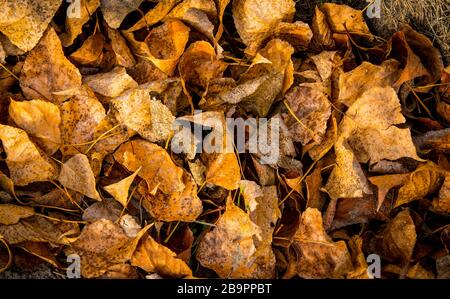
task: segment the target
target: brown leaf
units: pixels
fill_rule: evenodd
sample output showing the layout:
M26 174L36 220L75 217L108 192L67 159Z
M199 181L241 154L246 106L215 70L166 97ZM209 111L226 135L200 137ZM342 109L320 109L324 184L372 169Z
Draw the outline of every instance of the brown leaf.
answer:
M96 181L87 157L82 154L77 154L65 162L61 168L61 171L58 179L63 186L69 189L71 189L89 197L100 201L101 199L96 189Z
M150 192L157 189L168 195L174 192L180 192L184 190L185 186L182 179L183 170L175 165L166 151L162 147L144 140L136 139L123 144L118 148L114 154L115 160L128 169L128 170L133 172L142 167L138 175L146 181Z
M59 92L68 92L72 93L81 86L81 76L79 71L64 55L60 40L51 26L45 33L39 43L28 55L23 66L20 78L20 84L24 95L28 98L44 98L49 101L57 103L68 98L68 96L60 96L53 94Z
M129 89L136 88L138 85L126 72L125 68L121 67L116 67L108 73L101 73L83 77L83 83L90 87L93 91L103 96L111 98L116 97L120 95L125 91Z
M378 202L377 209L378 211L381 207L384 201L387 194L392 188L402 186L408 176L408 174L394 174L392 175L387 175L372 177L369 178L369 181L376 186L377 186L378 190Z
M323 223L321 214L317 209L307 208L302 216L300 225L293 242L300 252L300 257L297 266L297 272L300 277L305 278L343 278L347 274L353 270L350 254L344 241L333 242L326 233L323 227Z
M183 0L160 0L153 9L149 10L144 16L144 17L126 31L129 32L127 33L139 30L145 27L151 26L161 21L171 10L174 6ZM111 14L116 14L113 7L111 7ZM116 0L113 2L118 2L121 0ZM109 26L113 28L116 26ZM117 26L121 24L117 24Z
M52 155L59 149L61 142L61 135L59 126L61 122L60 112L57 106L51 103L40 100L22 101L22 102L11 100L9 108L9 114L11 118L17 126L23 129L32 137L36 138L38 142L46 152L47 154Z
M156 192L153 196L151 190L144 190L145 196L143 203L143 207L156 219L160 221L177 221L190 222L195 221L202 212L203 209L202 202L197 195L197 186L191 175L186 172L183 172L183 183L185 186L183 190L178 192L174 192L169 195L167 195L160 191Z
M118 182L104 187L105 190L110 194L120 203L125 207L127 207L128 201L128 197L129 189L134 180L141 168L139 168L131 175L123 179Z
M283 114L283 118L294 141L299 142L305 145L312 141L318 144L322 142L324 136L327 128L327 122L331 114L331 105L326 95L319 90L304 86L299 86L292 89L286 96L286 103L289 107L290 111ZM295 113L295 117L291 112Z
M404 185L399 189L398 196L395 203L395 207L403 205L415 200L420 199L438 190L438 189L443 181L445 176L442 170L437 167L434 163L430 162L419 167L413 172L408 175L404 182Z
M88 22L91 17L95 12L100 5L100 0L79 0L78 4L80 5L79 12L81 14L73 16L68 15L66 19L65 25L66 29L66 33L62 34L61 37L62 45L65 47L72 45L77 36L82 33L83 25Z
M246 53L250 55L255 55L263 41L270 36L273 29L280 23L284 21L291 22L295 13L295 3L291 0L278 0L274 1L270 0L238 0L233 2L233 17L235 25L240 37L247 46Z
M59 1L49 0L37 0L23 1L7 0L2 2L2 10L0 14L0 32L7 36L11 42L25 52L30 51L38 43L47 27L61 4Z
M205 176L207 182L224 188L228 190L235 190L238 186L238 184L241 178L240 167L237 159L235 153L220 153L216 154L208 154L208 156L205 160L206 168Z
M349 240L348 244L350 248L351 252L352 259L354 267L354 270L348 274L346 278L351 279L369 279L374 277L369 276L368 266L366 260L364 253L362 249L363 245L363 239L358 236L354 236Z
M0 138L7 156L6 161L10 174L10 176L16 186L24 186L34 182L47 181L55 178L56 172L55 168L29 139L25 131L10 126L0 125Z
M235 272L243 267L251 265L254 260L254 255L256 251L254 238L259 239L261 231L256 224L251 221L248 215L233 203L230 196L227 200L226 210L216 223L216 225L210 232L206 233L199 243L196 256L197 260L205 267L212 269L222 278L240 278L240 273Z
M213 47L207 42L203 41L199 41L192 44L184 53L180 60L179 67L180 75L184 80L187 83L198 85L206 89L209 85L209 82L213 79L220 78L227 66L227 64L217 59L217 56Z
M22 218L26 218L30 217L34 215L34 209L30 207L20 206L9 204L0 204L0 224L3 225L9 225L18 223Z
M146 44L148 45L149 51L147 59L163 72L169 76L171 76L175 70L179 59L183 53L189 38L190 29L180 21L175 19L173 20L169 20L159 26L152 29L152 30L146 38Z
M106 21L111 28L116 29L120 26L122 22L128 14L134 10L138 9L139 5L144 1L142 0L101 0L101 10ZM90 9L91 14L94 13Z
M329 50L333 49L335 45L333 38L333 34L328 24L326 16L316 5L313 19L311 28L313 33L313 37L311 43L311 47L314 49L320 50L324 49Z
M115 55L115 60L116 65L125 67L130 68L136 64L135 58L132 53L127 44L125 39L118 30L115 30L108 27L107 32L108 36L111 41L111 46L113 51Z
M76 64L76 65L80 65L92 67L101 67L104 59L104 55L103 51L105 43L105 37L100 33L96 33L96 34L89 36L83 43L81 47L69 56L70 60Z
M450 176L446 174L444 182L439 192L439 196L438 198L433 200L433 207L435 210L447 213L450 213Z
M131 264L140 268L150 273L157 273L163 276L175 278L192 277L192 272L186 263L182 260L177 258L176 254L168 248L156 242L150 235L142 239L136 250L133 254L131 261Z

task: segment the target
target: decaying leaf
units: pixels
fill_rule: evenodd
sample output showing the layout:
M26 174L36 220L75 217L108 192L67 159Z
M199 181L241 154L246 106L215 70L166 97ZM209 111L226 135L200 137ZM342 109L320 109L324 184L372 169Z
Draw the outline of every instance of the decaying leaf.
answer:
M26 218L30 217L34 215L34 209L30 207L26 207L9 204L0 204L0 224L3 225L9 225L18 223L22 218Z
M304 278L342 278L353 270L350 254L344 241L333 242L326 233L323 226L322 216L318 210L313 208L307 208L302 215L300 225L294 239L294 245L298 248L300 255L297 267L297 271L298 275Z
M43 98L54 103L58 103L68 98L67 94L59 96L54 93L61 92L68 92L72 94L81 86L81 76L79 71L64 55L61 43L54 29L51 26L44 34L38 45L29 53L24 63L20 77L20 84L23 92L27 98Z
M90 87L93 91L103 96L112 98L117 97L127 90L127 89L136 88L138 85L126 72L125 68L121 67L117 67L107 73L102 73L94 75L88 76L83 77L83 83Z
M36 138L39 145L50 155L54 154L59 149L61 142L61 135L59 126L61 122L59 107L51 103L40 100L22 101L17 101L11 100L9 108L9 115L16 125L24 130L32 137Z
M394 174L392 175L387 175L372 177L369 178L369 181L376 186L377 186L378 190L378 203L377 210L379 210L384 201L387 194L392 188L402 186L408 176L407 174Z
M51 164L48 160L30 140L25 131L12 127L4 125L0 125L0 138L7 156L6 161L10 174L10 176L16 186L24 186L34 182L47 181L55 178L56 172L55 166Z
M144 140L136 139L123 144L118 148L114 154L116 161L123 165L130 171L137 171L140 167L141 169L137 175L147 182L150 193L157 189L161 190L164 194L170 194L174 192L182 192L185 186L182 179L183 170L174 164L169 155L162 147Z
M18 1L14 0L7 0L2 2L2 10L0 14L0 32L7 36L11 42L25 52L31 50L39 41L54 15L61 4L61 1L47 0L22 0Z
M177 258L176 254L168 248L158 243L151 237L147 236L142 239L136 250L133 254L131 261L131 264L140 268L150 273L157 273L163 276L175 278L192 277L192 271L184 261Z
M137 175L140 170L140 168L137 170L131 175L125 178L118 182L104 187L105 190L110 194L120 203L125 207L127 206L129 189L130 187Z
M251 221L248 214L243 211L232 202L231 198L227 198L226 212L217 220L216 227L202 237L198 247L196 257L199 262L204 266L213 270L222 278L240 278L240 273L236 271L243 267L249 267L254 261L254 255L256 251L255 243L254 239L260 239L261 231L256 224Z
M438 211L446 213L450 213L450 182L449 175L447 174L438 195L438 198L433 200L433 207Z
M117 29L125 18L127 14L134 10L136 10L143 1L144 0L101 0L101 9L105 19L109 26L114 29Z
M89 197L97 200L101 200L100 196L96 189L96 185L95 178L93 173L88 159L85 155L81 154L77 154L69 159L62 165L58 180L63 186L67 188L78 192Z

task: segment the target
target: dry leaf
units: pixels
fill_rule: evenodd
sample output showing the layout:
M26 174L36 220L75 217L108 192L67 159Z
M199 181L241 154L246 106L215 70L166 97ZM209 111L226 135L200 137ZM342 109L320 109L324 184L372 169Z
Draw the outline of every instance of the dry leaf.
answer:
M72 45L77 36L82 33L83 25L88 22L91 17L95 12L100 5L100 0L80 0L75 3L80 5L79 10L79 15L71 16L70 13L66 19L65 25L66 29L66 33L62 34L61 37L62 45L65 47Z
M112 98L121 95L125 91L129 89L136 88L138 85L126 72L125 68L121 67L116 67L108 73L101 73L83 77L83 83L90 87L93 91L103 96Z
M320 50L324 49L329 50L333 49L335 45L333 38L333 34L327 21L326 15L316 6L315 9L314 17L313 17L311 29L313 33L313 37L311 43L311 47L315 49Z
M87 157L82 154L77 154L65 162L61 168L61 171L58 179L63 186L69 189L71 189L89 197L100 201L101 199L96 189L96 181Z
M30 207L19 206L10 204L0 204L0 225L10 225L18 223L22 218L26 218L30 217L34 215L34 209Z
M106 21L111 28L116 29L120 26L122 22L128 14L134 10L138 9L143 0L101 0L101 10Z
M56 174L56 169L40 152L36 146L30 141L25 131L10 126L0 125L0 138L7 156L6 161L10 174L10 176L16 186L24 186L34 182L47 181L53 179Z
M395 203L395 207L403 205L415 200L420 199L438 190L445 177L444 172L431 162L430 162L419 167L413 172L405 179L404 184L399 190L397 198Z
M326 233L323 226L322 217L318 209L308 208L302 215L300 225L293 242L300 252L300 257L297 266L297 272L300 277L312 279L323 278L343 278L347 274L353 270L352 261L347 246L344 241L333 242L331 238Z
M190 277L192 276L192 272L186 263L182 260L177 258L176 254L168 248L156 242L150 235L142 239L136 250L133 254L131 261L131 264L140 268L150 273L154 272L167 277L177 278Z
M288 22L292 21L295 13L295 3L291 0L278 0L274 1L270 0L238 0L233 2L233 17L237 31L243 41L247 46L246 53L250 55L255 55L263 41L270 36L273 29L277 27L278 24L284 21Z
M216 154L208 154L208 156L205 160L206 170L205 174L206 182L210 183L214 185L222 187L228 190L233 190L237 188L238 184L241 179L240 167L237 159L235 153L220 153Z
M377 209L378 211L381 207L384 201L387 194L392 188L402 186L408 176L407 174L394 174L392 175L387 175L372 177L369 178L369 181L376 186L377 186L378 190L378 202Z
M439 196L438 198L433 200L433 207L435 210L447 213L450 213L450 177L446 174L444 182L439 192Z
M310 87L302 86L298 86L291 90L286 96L286 103L295 115L294 117L290 111L283 114L283 118L289 129L290 134L294 141L299 142L305 145L312 141L318 144L322 142L324 136L327 128L327 122L331 114L331 105L326 95L319 90Z
M2 11L0 14L0 32L7 36L11 42L25 52L30 51L38 43L47 27L61 4L61 1L47 0L7 0L2 2Z
M174 192L179 192L183 191L185 186L182 179L183 170L175 165L166 151L162 147L144 140L136 139L121 145L114 154L115 160L124 166L129 170L134 172L141 167L143 167L137 175L146 181L150 192L157 189L168 195Z
M100 67L103 65L104 55L103 51L105 43L105 38L102 33L97 33L90 36L85 40L80 48L69 56L70 60L76 64L76 65L80 65L92 67Z
M57 106L51 103L40 100L24 101L17 101L11 100L9 108L9 114L11 118L17 126L23 129L32 137L36 138L39 145L50 155L54 154L59 149L61 142L61 135L59 126L61 122L60 112Z
M81 76L79 71L64 55L60 40L51 26L44 34L38 45L29 53L24 63L20 77L20 85L24 94L28 98L44 98L49 101L57 103L70 97L65 95L59 96L54 93L67 92L73 94L72 90L77 90L81 85Z
M110 194L120 203L125 207L127 207L128 201L128 197L129 189L134 180L141 168L137 170L131 175L123 179L118 182L104 187L105 190Z
M251 221L248 215L233 203L230 197L227 200L226 211L218 220L215 227L202 238L198 246L196 257L199 262L205 267L212 269L222 278L240 278L239 272L235 273L238 269L251 265L254 261L254 255L256 251L254 240L260 238L261 231L256 224Z

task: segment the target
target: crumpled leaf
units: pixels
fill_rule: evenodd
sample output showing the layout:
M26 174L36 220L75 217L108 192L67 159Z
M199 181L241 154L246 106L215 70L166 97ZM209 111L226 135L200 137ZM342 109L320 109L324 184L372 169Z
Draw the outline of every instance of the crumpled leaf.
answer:
M438 195L438 198L433 200L433 208L441 212L450 213L450 176L447 174Z
M240 37L247 46L246 52L250 55L255 55L261 44L265 39L269 37L273 29L282 22L291 22L295 13L295 3L291 0L278 0L274 1L270 0L237 0L233 2L233 17L235 25Z
M311 29L313 33L313 37L311 41L311 47L314 49L323 49L330 50L334 48L335 44L333 37L333 32L328 24L326 15L316 6L314 16L312 22Z
M335 33L339 33L344 34L348 32L353 35L365 37L371 41L373 37L364 19L362 11L354 9L349 6L340 4L330 3L324 3L319 6L319 8L323 13L326 17L329 26L331 30Z
M107 272L111 266L124 264L131 259L132 255L135 250L140 239L146 231L148 227L142 229L137 236L133 238L126 235L123 229L118 225L109 220L102 219L85 226L76 241L71 244L72 249L81 256L81 275L85 278L93 278L98 277Z
M301 142L304 146L312 140L318 144L322 142L324 136L327 128L327 122L331 114L331 105L326 95L321 92L320 90L305 86L298 86L291 90L286 96L286 103L291 111L283 114L283 118L286 124L289 128L290 136L297 142ZM296 115L292 116L291 110Z
M77 65L81 65L91 67L102 67L103 65L105 55L104 55L103 51L105 43L105 39L104 35L100 33L97 33L90 36L85 40L80 48L74 52L69 56L70 60Z
M130 28L125 31L128 33L133 32L141 29L145 27L154 25L164 19L164 18L172 9L172 8L183 0L160 0L153 9L149 10L142 19L141 19L135 24Z
M120 95L128 89L136 88L138 85L126 72L125 68L121 67L116 67L108 73L101 73L83 77L83 83L90 87L93 91L103 96L112 98Z
M351 279L371 279L374 277L369 276L368 272L368 267L364 253L362 248L363 246L363 239L358 236L353 236L348 242L351 253L353 263L354 267L354 270L348 274L346 278Z
M178 20L175 19L167 21L161 25L152 29L145 41L148 46L149 51L147 59L163 72L169 76L171 76L175 70L179 59L183 53L189 38L190 29Z
M80 0L74 3L81 5L79 10L80 16L76 15L74 16L68 15L65 22L66 32L60 36L62 44L65 47L72 45L74 41L82 32L83 25L88 22L90 18L95 12L100 5L100 0Z
M184 190L185 186L182 179L183 170L174 164L169 155L162 147L144 140L136 139L123 144L118 148L114 154L115 160L129 170L134 172L142 166L142 168L137 175L147 182L150 192L157 189L161 190L164 194L170 194L174 192L180 192Z
M69 100L60 105L61 117L61 136L63 143L61 150L66 155L74 155L80 152L84 152L93 145L90 143L94 138L95 129L105 117L105 109L95 96L92 90L86 86L84 86L83 90Z
M385 257L392 260L398 260L404 263L408 262L411 259L416 242L417 237L414 223L411 217L409 210L406 209L398 213L394 219L390 222L382 234L382 238L380 241L380 253Z
M166 247L156 242L150 235L142 239L139 244L131 259L131 264L140 268L150 273L157 273L162 276L175 278L192 277L192 272L188 265L183 260L179 259L173 251Z
M414 172L410 173L406 179L405 178L404 184L399 190L397 198L395 203L395 207L403 205L415 200L420 199L438 190L438 189L443 181L445 176L444 172L431 162L427 163L417 168Z
M129 189L134 180L141 168L137 170L131 175L123 179L118 182L104 187L105 190L110 194L120 203L125 207L127 206L128 202L128 197Z
M376 186L377 186L378 190L378 201L377 210L379 210L384 201L387 194L392 188L402 186L408 176L408 174L393 174L391 175L387 175L372 177L369 178L369 181Z
M181 58L179 64L180 75L186 83L190 83L198 85L206 89L212 79L220 78L227 66L227 64L217 59L217 56L214 49L209 42L199 41L192 44L185 52Z
M56 174L56 169L40 152L36 146L30 141L25 131L12 127L4 125L0 125L0 138L7 156L6 161L10 174L10 176L16 186L24 186L34 182L48 181L54 178Z
M256 251L255 242L255 238L260 240L261 231L256 224L251 221L248 215L233 203L230 197L227 200L225 213L221 215L215 226L210 232L206 233L199 243L196 256L197 260L205 267L212 269L222 278L239 278L240 274L237 270L243 267L250 266L254 261L254 255Z
M37 215L25 218L22 218L18 223L9 225L0 225L0 235L4 237L8 244L13 245L28 241L35 242L47 242L53 244L65 245L69 244L66 237L79 234L79 229L78 224L52 220Z
M116 29L120 26L123 20L125 19L126 15L134 10L136 10L143 1L144 0L101 0L101 10L106 21L111 28Z
M183 183L185 186L183 190L178 192L174 192L168 196L161 191L157 192L153 195L149 190L144 190L145 196L142 205L154 218L160 221L177 221L190 222L195 221L202 212L203 209L202 202L197 195L197 186L192 176L186 172L183 172Z
M61 171L59 175L59 181L65 188L71 189L89 197L100 201L101 199L96 189L96 181L87 157L82 154L77 154L65 162L61 168Z
M112 52L113 51L115 55L115 61L116 65L122 66L128 68L130 68L136 64L136 61L130 49L127 44L125 39L118 30L115 30L108 27L107 32L108 36L111 41Z
M34 215L34 209L30 207L14 205L12 204L0 204L0 225L10 225L18 223L22 218L26 218L30 217Z
M40 100L22 101L17 101L11 100L9 108L9 114L11 118L17 126L23 129L32 137L36 138L39 145L50 155L54 154L59 149L61 142L61 135L59 126L61 122L59 107L51 103Z
M142 137L151 142L165 143L171 136L173 132L173 123L175 118L167 107L159 101L151 98L148 90L139 88L135 89L131 89L115 99L111 100L111 110L116 112L116 118L120 123L137 132Z
M381 65L375 65L368 62L364 62L356 68L348 72L341 74L339 78L339 101L349 106L350 106L366 91L374 87L388 87L393 85L399 76L399 63L394 59L384 61Z
M298 230L294 238L294 243L300 252L300 256L297 265L297 272L300 277L312 279L323 278L344 278L346 274L352 271L353 267L350 254L344 241L333 242L331 238L326 233L323 226L322 217L319 210L312 208L307 208L301 217L301 222Z
M284 94L293 83L293 64L291 59L294 49L286 42L276 39L270 41L255 57L250 68L240 78L237 86L228 91L222 93L220 96L223 101L233 104L239 103L244 109L262 117L266 116L271 106L277 97Z
M2 10L0 14L0 32L7 36L11 42L25 52L29 51L34 48L41 38L44 32L61 4L61 1L49 0L7 0L2 2Z
M359 163L366 163L375 164L383 160L393 161L407 156L418 161L423 161L417 155L409 129L401 129L395 126L406 121L401 112L401 107L396 92L390 87L383 88L375 87L365 92L349 109L339 127L339 138L335 145L337 167L334 168L325 187L329 195L333 198L349 198L362 197L363 193L372 194Z
M256 260L249 266L243 267L240 271L240 277L246 278L269 279L275 277L275 255L272 249L272 236L277 222L281 215L278 205L278 200L277 191L275 186L263 187L258 186L254 181L240 181L240 187L242 191L242 195L249 210L250 220L256 224L261 230L261 240L255 240L256 251L254 255Z
M240 167L237 159L235 153L218 153L216 154L209 154L205 160L206 168L205 176L206 178L206 182L210 183L214 185L222 187L228 190L232 190L236 189L241 178Z
M38 45L30 52L25 60L20 77L20 85L24 94L28 98L44 98L49 101L57 103L70 97L66 95L60 95L54 94L60 92L70 92L77 89L81 86L81 75L79 71L64 55L60 40L51 26L44 34Z

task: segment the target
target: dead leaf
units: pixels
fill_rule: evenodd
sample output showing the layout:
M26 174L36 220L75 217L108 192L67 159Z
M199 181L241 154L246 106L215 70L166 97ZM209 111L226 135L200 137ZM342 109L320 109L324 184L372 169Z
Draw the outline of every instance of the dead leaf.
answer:
M302 215L300 225L293 242L300 252L300 257L297 266L297 272L300 277L312 279L323 278L342 278L353 270L350 254L344 241L333 242L326 233L323 227L323 223L321 214L317 209L307 208Z
M311 47L314 49L320 50L324 49L329 50L333 49L335 45L333 38L333 34L327 20L326 16L316 5L315 10L314 17L313 17L311 29L313 33L313 37L311 43Z
M239 269L246 266L250 266L253 262L256 249L254 241L255 238L259 239L261 231L256 224L251 221L248 215L233 203L230 197L227 200L226 211L218 220L215 227L210 232L206 233L199 243L196 256L197 260L205 267L212 269L222 278L240 278L239 273L234 273Z
M42 155L38 149L30 140L25 131L10 126L0 125L0 138L7 155L6 161L10 174L10 176L16 186L24 186L34 182L47 181L55 178L56 170L54 166Z
M157 273L162 276L175 278L192 277L192 272L187 264L182 260L177 258L176 254L168 248L156 242L150 235L142 239L136 250L133 254L131 261L131 264L140 268L150 273Z
M135 171L141 167L142 168L138 175L146 181L148 185L148 189L151 191L158 189L168 195L174 192L181 192L184 190L185 186L182 179L183 170L175 165L166 151L162 147L144 140L136 139L123 144L118 148L114 154L116 161L123 165L130 171Z
M10 225L18 223L22 218L26 218L30 217L34 215L34 209L30 207L19 206L11 204L0 204L0 224L3 225Z
M139 168L131 175L123 179L118 182L104 187L105 190L109 193L120 203L125 207L127 207L128 201L128 197L129 189L134 180L141 168Z
M128 14L134 10L138 9L139 5L144 1L142 0L101 0L101 10L106 21L111 28L116 29L120 26L122 22Z
M30 51L38 43L47 27L61 4L59 1L49 0L23 0L19 1L13 0L7 0L2 3L2 11L0 14L0 32L7 36L11 42L25 52Z
M408 176L408 174L395 174L391 175L387 175L372 177L369 178L369 181L376 186L377 186L378 190L378 201L377 210L379 210L384 201L387 194L392 188L397 187L398 187L404 184L406 179Z
M433 200L433 208L439 211L447 213L450 213L450 176L446 174L444 182L439 192L439 196L438 198Z
M70 97L66 95L60 96L54 94L58 92L68 92L73 94L72 90L77 90L81 85L81 75L79 71L64 55L60 40L54 30L51 26L44 34L38 45L29 53L24 63L20 77L20 85L24 94L28 98L43 98L54 103L58 103Z
M103 96L111 98L116 97L120 95L125 91L129 89L136 88L138 85L126 72L125 68L121 67L116 67L108 73L101 73L83 77L83 83L90 87L93 91Z
M61 171L58 179L63 186L69 189L71 189L89 197L100 201L101 199L96 189L96 181L87 157L82 154L77 154L65 162L61 168Z

